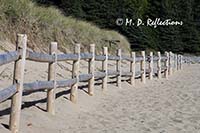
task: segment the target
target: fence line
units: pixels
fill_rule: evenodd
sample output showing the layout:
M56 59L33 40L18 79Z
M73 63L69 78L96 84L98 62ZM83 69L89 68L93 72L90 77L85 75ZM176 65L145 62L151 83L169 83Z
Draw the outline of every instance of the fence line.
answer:
M27 36L23 34L18 34L17 38L16 51L0 54L0 66L15 61L13 83L10 87L0 90L0 102L4 101L11 97L12 97L11 111L10 118L10 130L15 133L19 132L20 114L21 110L22 94L24 92L29 92L43 89L47 89L47 112L55 115L55 89L65 87L71 87L70 99L73 103L77 103L77 91L79 82L88 81L88 94L92 96L94 93L94 85L95 79L102 79L102 90L105 91L108 89L107 86L108 76L116 76L117 87L121 87L121 77L129 77L131 85L135 86L135 79L140 77L142 83L146 83L146 77L152 80L154 76L161 78L163 72L165 78L168 78L168 75L172 75L174 71L182 69L183 58L182 55L173 54L172 52L165 52L165 55L161 56L161 52L157 52L157 56L153 56L153 52L150 52L148 56L145 55L145 51L141 51L141 56L136 56L136 52L131 52L130 57L122 55L121 50L122 49L118 49L116 56L108 55L108 47L103 47L103 55L95 55L95 45L91 43L89 53L80 53L80 44L75 45L73 54L57 54L57 42L51 42L49 50L49 54L39 53L33 52L27 50ZM24 76L24 72L26 60L29 60L39 62L49 63L48 68L48 81L38 81L30 83L23 83ZM56 80L56 70L57 62L61 61L73 61L72 74L72 78L67 80ZM88 74L79 74L79 68L80 60L85 60L88 59ZM130 71L122 72L122 61L126 60L130 63ZM102 71L95 72L95 61L102 61ZM108 61L116 61L116 70L114 71L108 69ZM140 71L136 71L136 63L140 63ZM154 62L158 63L157 64L157 72L154 71ZM162 62L164 62L164 66L162 66ZM148 63L148 69L146 66Z

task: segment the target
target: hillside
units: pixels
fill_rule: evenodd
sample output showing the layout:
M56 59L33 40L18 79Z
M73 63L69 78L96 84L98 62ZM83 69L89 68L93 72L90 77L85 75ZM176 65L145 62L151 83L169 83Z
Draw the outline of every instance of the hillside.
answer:
M29 0L0 0L1 5L0 6L0 24L1 28L0 33L0 40L4 42L0 44L0 48L4 50L5 44L5 39L7 44L11 44L15 43L17 33L24 33L28 35L28 47L36 51L40 50L41 51L47 51L48 45L51 41L57 41L59 44L59 49L64 52L69 51L72 45L76 43L81 43L84 49L92 43L96 44L98 51L102 46L106 46L110 47L108 41L113 40L118 40L121 42L117 45L111 45L111 50L114 51L116 47L120 47L125 50L129 50L130 45L126 38L118 33L114 31L109 30L101 29L94 25L87 22L77 20L71 17L65 17L59 10L54 7L46 7L40 6L33 2Z

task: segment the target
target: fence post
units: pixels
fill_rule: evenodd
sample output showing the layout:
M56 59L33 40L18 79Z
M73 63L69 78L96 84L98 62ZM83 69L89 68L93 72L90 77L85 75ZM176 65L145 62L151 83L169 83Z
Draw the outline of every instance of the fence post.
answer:
M161 53L159 52L157 52L158 58L157 66L158 68L157 73L159 80L161 77Z
M167 58L165 61L164 66L165 64L165 68L164 75L167 80L168 79L169 65L169 53L167 52L165 52L165 54Z
M18 133L19 131L21 109L22 99L23 87L24 77L24 73L26 57L27 41L27 35L23 34L18 34L17 37L16 50L20 52L21 56L16 62L15 60L13 83L17 85L17 92L12 96L11 107L10 121L9 123L10 129L12 132L13 133Z
M117 60L117 67L116 65L117 69L116 67L118 73L117 78L117 85L120 89L121 87L121 49L118 49L117 51L117 55L119 58L119 60Z
M177 67L176 65L178 71L179 69L179 55L177 53L176 57L177 55L176 60L177 58Z
M130 71L132 74L130 80L131 85L135 85L135 52L131 52L131 58L134 60L130 62Z
M55 97L56 81L56 73L57 57L57 42L51 42L49 49L49 53L50 55L54 55L55 59L54 62L50 62L48 68L48 81L54 81L54 87L51 89L47 90L47 112L51 113L53 116L55 113Z
M187 64L190 65L191 63L191 59L190 61L189 57L187 57Z
M105 57L105 59L102 63L102 69L105 74L105 76L102 80L102 87L103 91L106 91L107 89L107 72L108 66L107 68L108 60L108 48L107 47L103 47L103 54Z
M173 59L173 55L171 51L169 53L169 75L172 75L172 69Z
M90 47L90 52L92 55L92 57L89 61L89 71L88 69L89 74L92 74L92 78L90 80L89 78L88 87L88 91L89 95L92 95L90 96L94 95L94 79L95 65L95 44L91 44Z
M174 67L174 72L178 69L176 68L177 64L177 58L176 54L173 54L174 58L174 65L173 69Z
M70 100L74 103L78 102L77 101L77 93L79 78L79 69L80 55L80 44L76 44L74 48L74 55L75 53L78 57L79 58L75 61L73 61L72 76L73 80L75 77L77 81L76 82L76 83L71 86Z
M180 55L180 71L182 68L182 55Z
M149 79L152 80L153 78L153 52L150 52L149 57Z
M146 83L146 62L145 64L146 60L145 55L145 51L141 51L142 60L141 61L141 79L142 83Z

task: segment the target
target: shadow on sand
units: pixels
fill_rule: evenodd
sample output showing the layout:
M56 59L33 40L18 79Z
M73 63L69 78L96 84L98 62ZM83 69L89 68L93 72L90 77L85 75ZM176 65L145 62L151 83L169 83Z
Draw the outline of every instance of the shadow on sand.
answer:
M22 110L26 108L28 108L34 106L41 110L45 112L47 112L47 111L36 104L41 103L46 103L47 101L47 99L45 98L41 99L32 101L26 101L22 103ZM0 119L2 116L9 115L11 111L11 107L7 108L3 110L0 110ZM56 95L56 99L62 96L70 94L70 89L63 91L57 93ZM86 88L88 88L88 85L82 85L77 88L82 91L83 91L83 92L88 94L88 91L87 93ZM36 91L27 93L23 93L23 96L29 95L33 93L42 92L46 92L43 90L38 90L40 91ZM4 123L1 123L1 125L7 129L9 129L9 125ZM109 82L107 83L109 84L116 84L116 81L111 81ZM101 84L103 83L99 82L94 84L97 86L103 85ZM122 82L129 82L129 80L122 80ZM103 79L95 79L95 81L99 81ZM112 77L109 79L113 79L117 77ZM63 97L68 100L70 100L66 97ZM87 83L87 82L88 81L84 82ZM9 100L11 100L10 98Z

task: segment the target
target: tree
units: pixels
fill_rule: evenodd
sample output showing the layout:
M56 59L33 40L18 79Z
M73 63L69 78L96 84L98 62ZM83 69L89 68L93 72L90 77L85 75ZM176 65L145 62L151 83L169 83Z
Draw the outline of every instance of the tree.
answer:
M36 0L38 3L46 5L55 5L59 7L63 12L67 16L72 16L76 18L92 22L102 28L112 29L116 30L127 37L131 44L134 50L149 50L147 49L155 50L159 50L162 52L171 50L174 52L179 52L200 53L200 0L108 0L74 0ZM163 20L167 19L171 19L177 21L183 21L183 26L158 26L157 28L142 26L138 27L134 26L116 26L115 22L117 18L127 18L135 20L138 18L145 20L148 18L154 19L156 18L160 18Z

